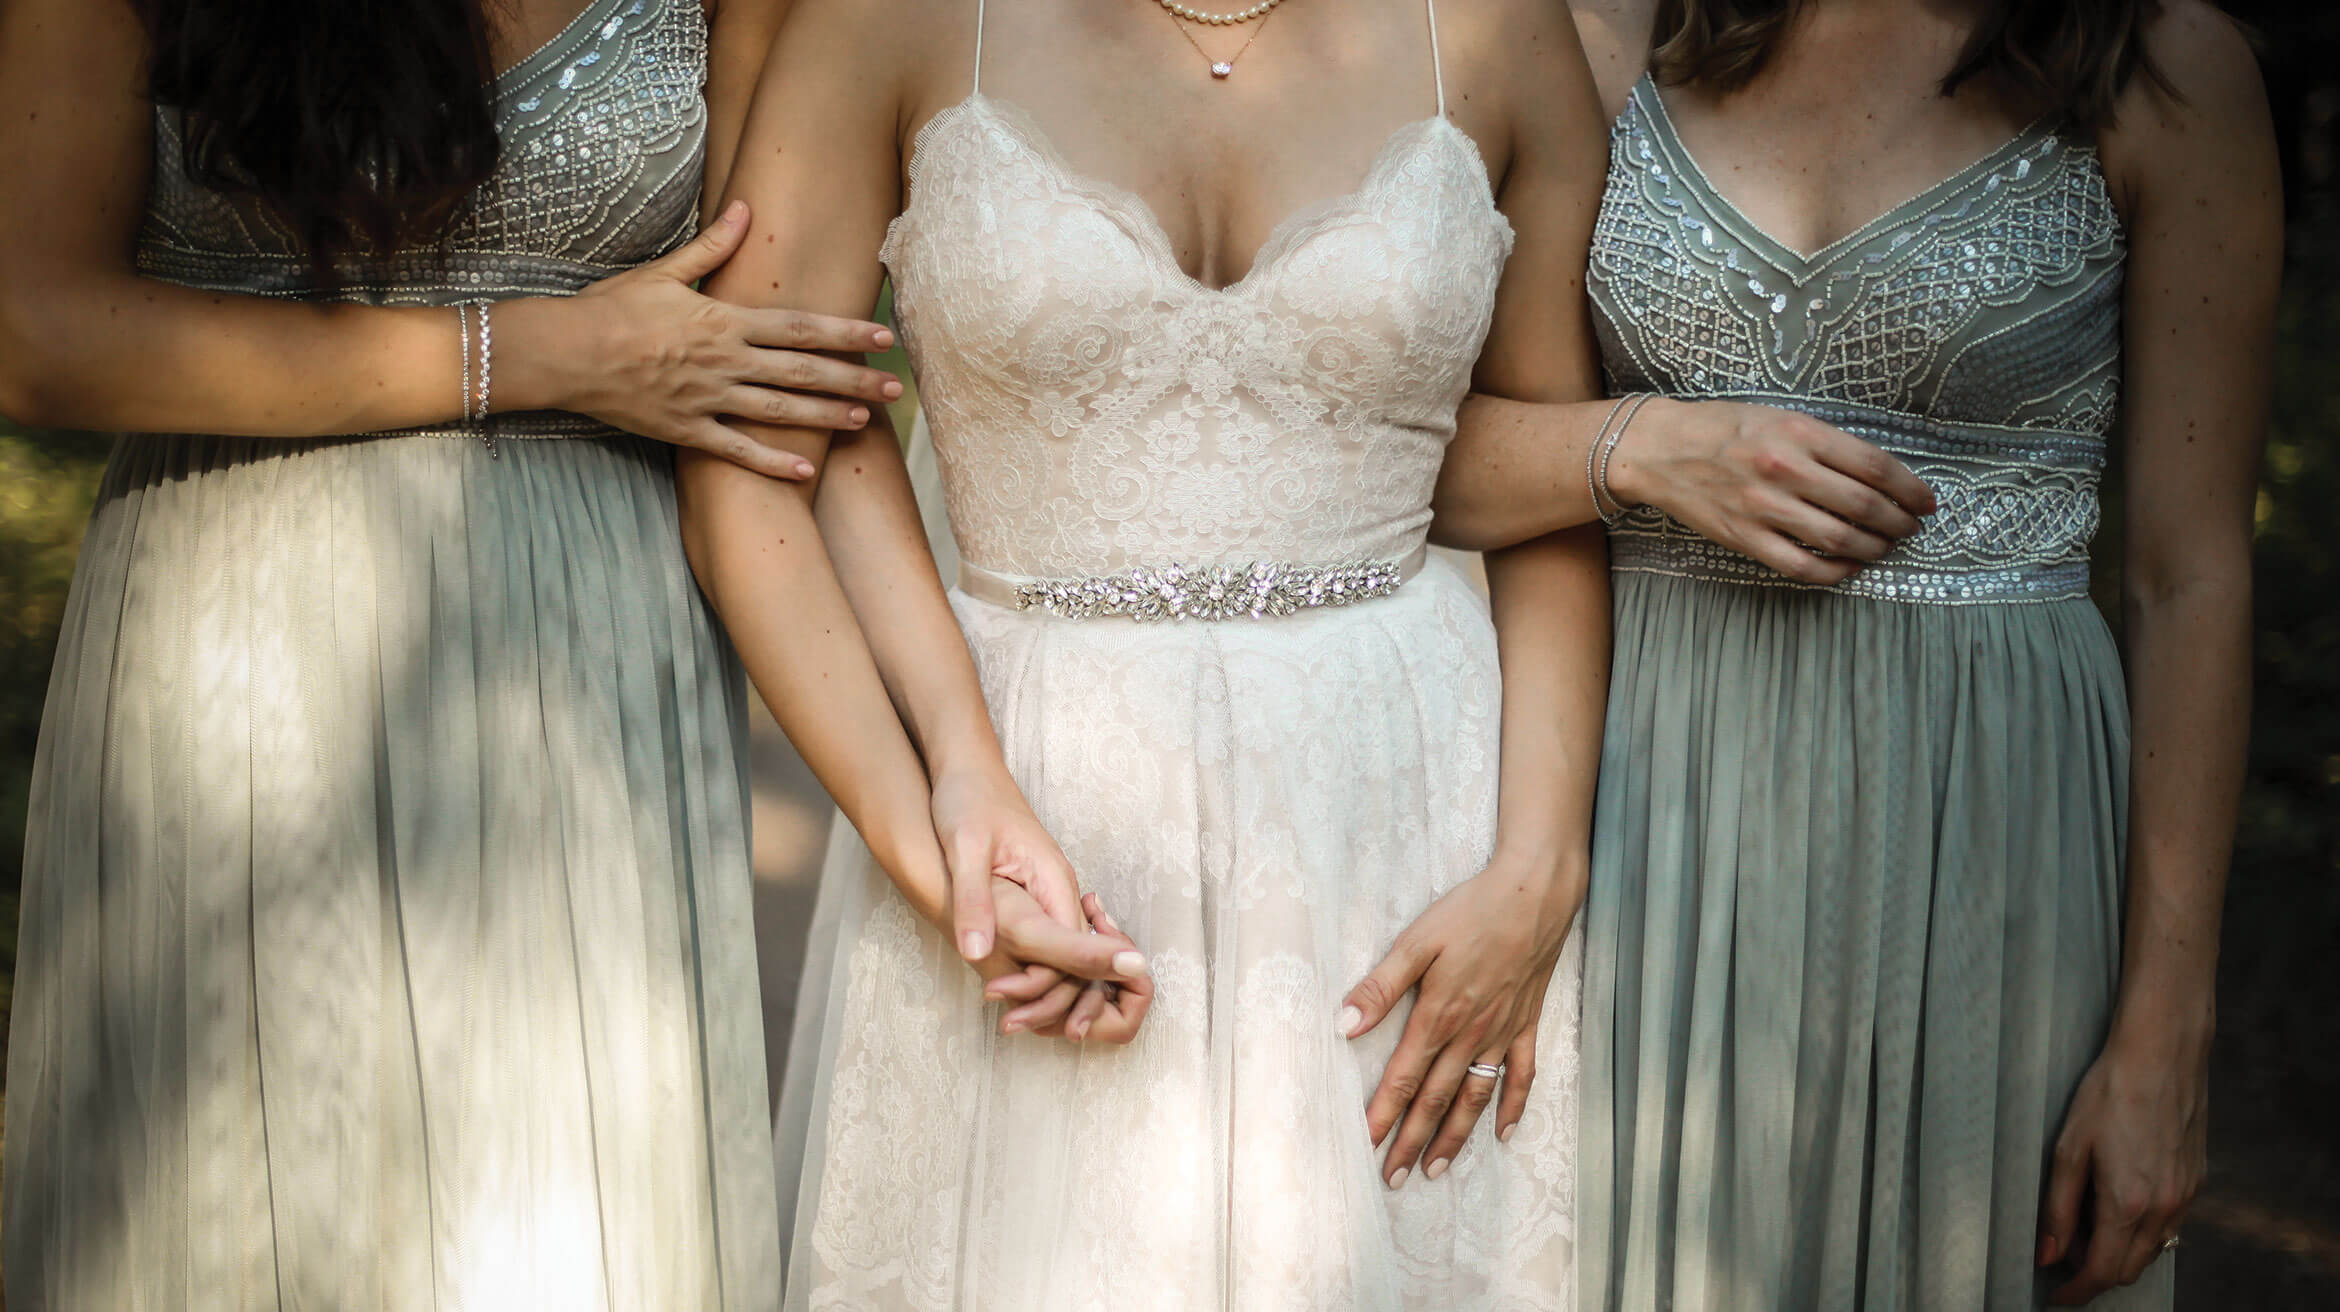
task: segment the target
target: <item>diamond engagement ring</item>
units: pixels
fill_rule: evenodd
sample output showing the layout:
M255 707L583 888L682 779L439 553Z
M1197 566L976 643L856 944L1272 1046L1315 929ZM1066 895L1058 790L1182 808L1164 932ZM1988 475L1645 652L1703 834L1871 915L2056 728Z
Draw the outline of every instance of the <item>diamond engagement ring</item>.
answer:
M1469 1065L1466 1069L1468 1074L1492 1079L1501 1077L1504 1068L1502 1065L1476 1062Z

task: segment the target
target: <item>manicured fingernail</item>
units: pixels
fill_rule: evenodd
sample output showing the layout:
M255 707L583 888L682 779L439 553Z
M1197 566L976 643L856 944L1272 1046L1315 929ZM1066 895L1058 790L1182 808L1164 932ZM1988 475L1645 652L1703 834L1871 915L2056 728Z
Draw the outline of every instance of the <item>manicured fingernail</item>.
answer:
M891 347L896 337L893 332L883 327L879 327L873 332L872 337L873 344L880 349L885 349Z
M1517 1122L1499 1128L1497 1135L1499 1142L1507 1143L1517 1127Z
M961 944L963 955L970 960L981 960L989 955L989 938L984 932L971 930L962 935Z
M746 205L744 201L735 199L725 207L717 222L728 225L739 222L744 216L746 212Z
M1111 961L1112 968L1116 974L1128 977L1140 977L1146 974L1148 967L1145 957L1140 952L1125 950L1115 954Z
M1427 1178L1434 1181L1441 1177L1447 1169L1449 1159L1435 1159L1425 1167L1425 1174Z
M809 479L816 473L815 468L809 461L799 460L792 467L795 477L802 479Z
M899 399L903 392L903 388L898 380L889 380L880 388L887 400Z
M1387 1184L1389 1189L1393 1191L1401 1188L1410 1175L1410 1169L1402 1167L1389 1176Z
M1362 1022L1363 1018L1361 1010L1354 1006L1347 1006L1340 1012L1336 1022L1338 1031L1344 1037L1351 1036Z
M849 413L848 419L852 426L859 427L867 423L869 416L869 411L860 407L854 407Z

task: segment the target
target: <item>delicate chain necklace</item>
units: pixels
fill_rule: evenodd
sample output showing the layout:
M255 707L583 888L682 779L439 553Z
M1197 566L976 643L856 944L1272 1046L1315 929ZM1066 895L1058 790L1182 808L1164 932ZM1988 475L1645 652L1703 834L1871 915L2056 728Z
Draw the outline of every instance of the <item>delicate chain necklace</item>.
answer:
M1231 77L1236 63L1264 31L1265 21L1283 0L1259 0L1244 11L1223 14L1200 11L1177 0L1156 0L1177 25L1177 30L1206 61L1213 78L1222 81ZM1226 59L1214 59L1194 38L1185 26L1185 22L1219 25L1237 25L1255 18L1262 20L1243 46Z

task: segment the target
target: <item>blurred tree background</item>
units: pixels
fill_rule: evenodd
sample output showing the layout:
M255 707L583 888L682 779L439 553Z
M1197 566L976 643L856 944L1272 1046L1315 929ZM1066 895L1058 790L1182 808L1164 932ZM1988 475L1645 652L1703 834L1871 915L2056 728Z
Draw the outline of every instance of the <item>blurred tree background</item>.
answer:
M2283 145L2291 211L2290 253L2276 371L2275 412L2257 514L2257 693L2250 775L2225 929L2213 1095L2211 1178L2188 1229L2179 1306L2189 1311L2340 1309L2340 960L2340 11L2278 0L2230 0L2226 7L2257 27ZM50 661L76 547L107 453L102 437L22 431L0 417L0 1040L6 1035L28 783ZM2107 529L2098 542L2098 596L2118 626L2118 475L2108 482Z

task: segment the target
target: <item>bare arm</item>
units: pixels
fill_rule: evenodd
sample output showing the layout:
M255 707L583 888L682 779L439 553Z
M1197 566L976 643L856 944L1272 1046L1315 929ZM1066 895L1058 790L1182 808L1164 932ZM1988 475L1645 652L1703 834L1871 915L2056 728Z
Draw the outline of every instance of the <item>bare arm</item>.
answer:
M710 0L709 58L705 94L708 107L703 203L710 217L719 211L718 201L725 195L750 106L773 42L794 0Z
M1368 1127L1377 1144L1395 1129L1383 1170L1394 1187L1419 1163L1431 1179L1441 1175L1497 1092L1497 1081L1464 1074L1473 1061L1506 1064L1498 1132L1507 1133L1523 1112L1535 1060L1535 1031L1549 979L1587 886L1591 810L1608 682L1609 592L1604 538L1596 524L1551 534L1490 554L1486 562L1502 672L1502 724L1497 851L1486 870L1436 903L1401 935L1388 956L1350 995L1353 1037L1377 1025L1410 987L1421 995L1368 1109ZM1473 7L1460 32L1501 75L1512 148L1500 200L1518 235L1475 380L1483 393L1557 406L1598 395L1598 379L1581 278L1606 153L1599 109L1572 26L1548 5L1504 3Z
M687 545L702 587L723 617L760 692L780 723L921 915L952 931L962 954L1001 974L990 918L993 874L1010 875L1066 927L1084 923L1070 871L1008 777L970 657L928 553L898 449L888 429L832 446L831 433L807 429L758 429L759 437L825 464L816 517L813 492L686 453L677 466ZM925 45L948 38L927 28L860 0L796 0L763 72L728 190L759 216L741 254L707 285L711 295L752 306L780 301L817 310L868 313L883 275L876 253L900 202L901 143L908 95ZM1129 978L1087 952L1075 973Z
M1919 528L1915 515L1932 513L1932 494L1905 467L1868 444L1803 415L1742 403L1658 399L1639 409L1610 460L1609 490L1627 505L1653 504L1702 534L1802 581L1824 584L1839 582ZM1565 403L1480 391L1468 400L1438 488L1436 537L1448 545L1488 550L1598 519L1587 475L1588 457L1613 409L1595 391ZM1652 0L1574 0L1571 9L1598 95L1601 125L1614 120L1646 65ZM1575 305L1585 301L1584 262L1550 272L1542 294ZM1606 172L1606 153L1586 164L1595 178Z
M450 422L461 418L460 344L449 309L331 305L201 291L138 276L131 260L152 161L153 110L142 94L147 42L129 4L75 0L13 0L0 10L0 171L11 187L0 207L0 410L23 422L65 427L303 437ZM719 229L670 258L595 285L579 298L523 298L495 308L495 409L572 409L663 440L703 445L783 474L793 462L760 451L718 422L727 407L760 408L776 403L845 421L848 403L771 391L767 379L803 356L775 347L857 345L873 340L874 324L745 315L691 293L688 283L723 259L738 233ZM849 395L876 394L884 379L825 363L811 384Z
M2056 1299L2077 1303L2136 1278L2175 1231L2204 1171L2207 1067L2223 894L2241 790L2250 707L2251 547L2256 478L2264 435L2283 238L2279 173L2271 124L2255 63L2242 35L2205 4L2171 8L2150 40L2182 99L2135 90L2104 150L2129 217L2124 423L2127 454L2126 651L2133 716L2128 885L2119 994L2105 1050L2077 1093L2058 1150L2044 1231L2043 1261L2071 1256L2077 1270ZM2080 1232L2080 1197L2093 1192L2093 1230Z
M1906 466L1873 445L1795 411L1724 400L1686 401L1660 397L1638 408L1610 456L1608 488L1625 506L1653 505L1715 542L1747 555L1796 580L1818 584L1840 583L1920 529L1918 517L1935 511L1933 493ZM1447 545L1488 549L1597 520L1587 472L1588 457L1613 409L1611 401L1544 403L1479 392L1468 399L1438 487L1436 537ZM1582 267L1547 288L1546 295L1582 300Z

